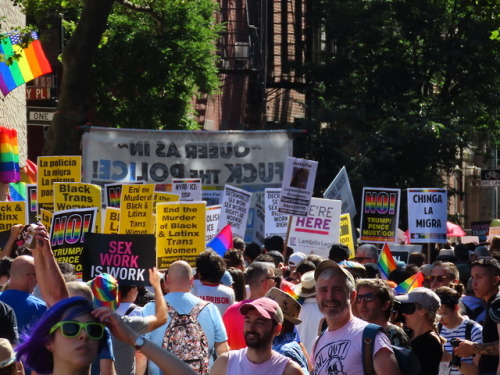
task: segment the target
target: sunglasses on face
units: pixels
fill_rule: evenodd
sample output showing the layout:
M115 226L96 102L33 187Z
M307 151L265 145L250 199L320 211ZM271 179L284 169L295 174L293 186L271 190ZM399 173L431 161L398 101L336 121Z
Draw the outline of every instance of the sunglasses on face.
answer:
M359 304L363 300L366 302L373 302L375 299L376 295L373 293L367 293L362 295L358 295L357 294L355 302Z
M402 303L399 307L399 312L405 314L411 315L412 314L416 311L416 305L413 303Z
M445 275L441 275L439 276L429 276L428 279L431 282L437 281L438 283L443 282L443 281L448 279L449 277Z
M86 332L89 338L93 340L99 340L103 338L105 325L95 322L90 322L84 323L76 321L62 321L55 324L50 330L50 334L54 333L58 328L61 328L61 333L64 337L69 338L73 338L78 336L83 328Z

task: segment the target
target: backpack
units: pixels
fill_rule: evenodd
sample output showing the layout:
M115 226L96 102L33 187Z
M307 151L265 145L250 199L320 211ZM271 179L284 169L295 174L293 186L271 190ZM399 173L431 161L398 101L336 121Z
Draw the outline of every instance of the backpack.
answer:
M466 322L465 333L465 340L471 341L472 328L473 328L475 321L471 320L469 320ZM440 334L443 326L442 323L438 323L437 326L437 330L438 334Z
M362 351L364 374L367 375L375 375L373 364L373 354L375 337L379 331L385 333L382 327L371 323L364 328L363 335L363 340ZM403 375L417 375L421 369L420 363L415 353L410 349L392 345L393 350L399 367Z
M195 305L189 314L179 314L173 307L169 305L168 310L171 319L164 336L163 343L164 348L185 362L196 372L200 374L208 374L209 360L210 356L207 337L197 319L198 315L209 303L208 301L202 301Z

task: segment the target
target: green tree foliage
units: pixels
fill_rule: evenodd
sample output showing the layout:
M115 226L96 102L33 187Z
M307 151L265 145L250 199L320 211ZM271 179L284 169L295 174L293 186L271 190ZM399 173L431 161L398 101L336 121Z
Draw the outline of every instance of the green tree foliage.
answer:
M411 187L442 186L442 172L451 172L459 162L462 150L467 147L486 154L488 147L495 146L499 137L500 74L500 44L490 38L492 30L499 28L499 1L472 2L468 0L323 0L315 13L321 17L315 21L322 25L324 46L319 62L309 65L308 74L311 83L307 110L312 124L310 157L320 161L321 169L317 186L318 192L322 191L342 165L347 165L356 195L362 186Z
M27 14L41 23L48 14L63 13L68 25L73 25L67 29L69 35L62 55L63 75L57 109L50 131L45 154L79 154L80 132L79 127L89 121L95 124L119 127L189 129L196 126L190 101L196 93L212 93L217 87L215 43L220 26L216 25L214 18L216 6L211 0L165 0L15 0L24 6Z

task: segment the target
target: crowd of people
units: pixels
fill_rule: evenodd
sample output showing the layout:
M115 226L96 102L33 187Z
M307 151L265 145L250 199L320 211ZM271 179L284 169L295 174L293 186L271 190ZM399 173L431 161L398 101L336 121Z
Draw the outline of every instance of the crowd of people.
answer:
M283 238L276 236L266 238L263 248L255 243L246 244L237 238L223 256L209 249L198 255L194 269L182 259L174 261L166 271L149 270L149 288L130 284L104 273L87 282L78 281L72 265L57 262L52 252L48 234L41 224L35 230L35 245L29 249L12 240L4 246L0 261L0 374L101 374L105 375L182 374L255 374L259 371L268 374L367 374L390 375L500 374L498 341L500 316L500 257L493 240L490 245L457 244L436 251L428 261L422 252L410 253L407 263L399 262L386 281L382 278L377 265L380 249L372 244L363 244L356 249L354 257L345 245L333 244L326 260L315 254L306 255L286 247ZM421 271L423 284L400 295L395 287ZM13 226L12 236L18 236L20 226Z

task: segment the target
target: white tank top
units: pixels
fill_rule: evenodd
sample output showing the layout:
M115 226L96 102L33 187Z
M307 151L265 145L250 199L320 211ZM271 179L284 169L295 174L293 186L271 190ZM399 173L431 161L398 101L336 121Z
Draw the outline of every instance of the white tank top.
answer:
M246 354L247 352L247 347L239 350L233 350L229 351L227 368L226 373L228 375L232 375L236 374L241 375L248 375L265 374L282 375L288 363L291 359L280 354L274 351L270 359L260 364L255 364L249 361Z

